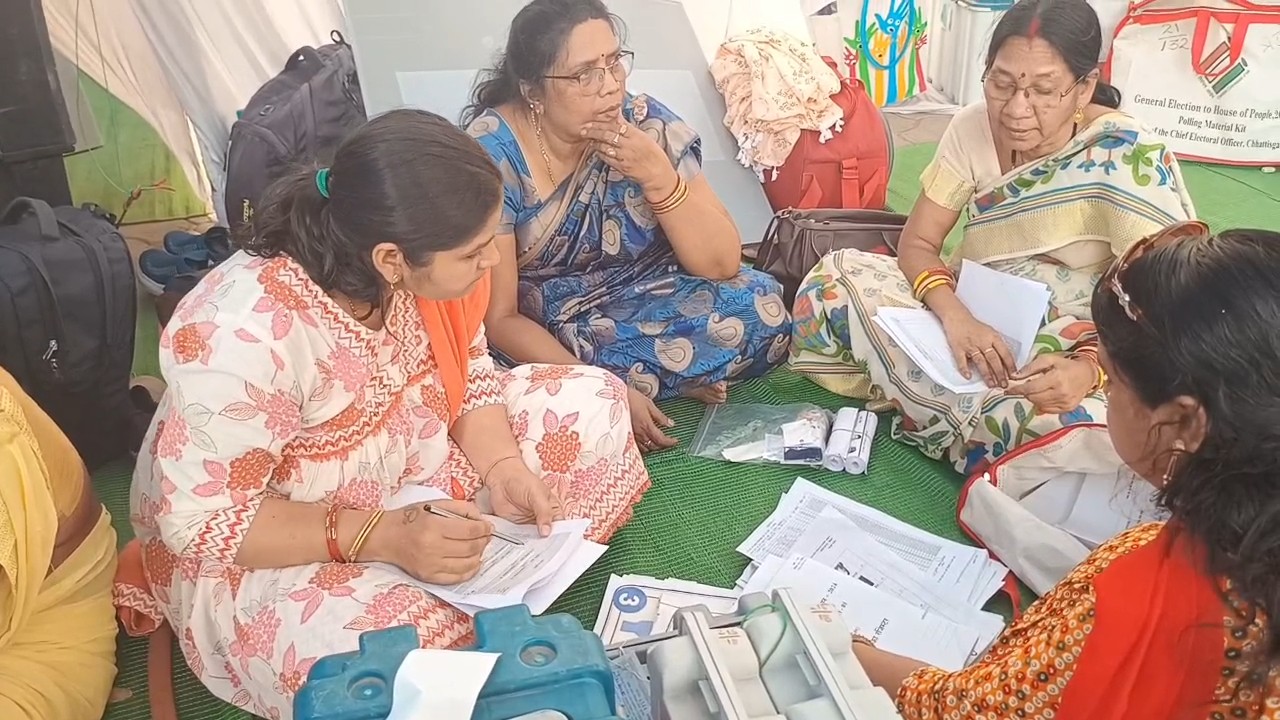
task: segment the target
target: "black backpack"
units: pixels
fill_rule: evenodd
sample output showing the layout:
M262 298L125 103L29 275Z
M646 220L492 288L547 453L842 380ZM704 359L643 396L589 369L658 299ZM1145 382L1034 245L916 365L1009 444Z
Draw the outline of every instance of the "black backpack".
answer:
M91 469L136 449L140 439L137 410L129 397L136 327L137 299L134 265L126 243L109 214L95 206L52 208L42 200L18 197L0 215L0 363L62 429Z
M282 72L257 91L231 129L226 165L225 206L228 223L233 233L252 218L254 209L268 186L295 164L317 160L331 154L348 132L362 124L366 118L353 52L340 33L334 31L331 36L334 43L317 48L303 47L291 55Z

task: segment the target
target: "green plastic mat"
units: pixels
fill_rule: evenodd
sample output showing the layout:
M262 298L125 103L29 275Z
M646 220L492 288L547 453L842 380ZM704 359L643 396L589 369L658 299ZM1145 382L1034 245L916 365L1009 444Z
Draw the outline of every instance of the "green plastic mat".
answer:
M943 537L964 541L953 516L960 478L944 464L933 462L888 438L888 423L881 423L874 442L869 473L861 477L796 467L738 465L688 456L686 448L701 418L704 406L690 401L676 401L663 406L676 423L675 433L682 445L648 458L652 487L635 510L634 519L613 537L608 552L550 610L576 615L588 629L594 622L610 573L633 573L662 577L676 577L730 588L748 562L733 549L774 509L780 497L799 474L830 489L870 505ZM777 370L767 377L733 387L729 402L780 404L807 401L835 410L846 401L785 370ZM148 717L145 683L145 640L126 639L122 642L118 686L133 692L129 699L109 706L107 720L142 720ZM214 700L189 673L176 650L175 687L182 720L238 719L252 717ZM127 527L128 467L114 466L95 475L96 486L112 513L122 544L133 532Z

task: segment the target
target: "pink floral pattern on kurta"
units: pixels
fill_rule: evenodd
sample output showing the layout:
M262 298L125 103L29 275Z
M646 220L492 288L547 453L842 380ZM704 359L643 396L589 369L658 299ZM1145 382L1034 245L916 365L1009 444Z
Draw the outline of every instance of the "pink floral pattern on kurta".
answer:
M477 473L448 436L447 401L412 297L397 293L387 310L385 330L374 333L350 318L288 258L258 259L240 253L213 272L181 303L161 341L161 366L169 386L137 465L132 492L132 520L143 547L144 566L161 612L176 630L183 655L196 676L219 698L268 718L291 718L293 697L318 657L355 649L360 632L402 624L416 625L425 646L452 647L470 640L471 620L385 566L325 563L274 570L247 570L232 563L264 497L374 508L406 484L431 484L459 498L470 498L480 488ZM605 541L627 518L650 482L631 434L625 387L616 377L593 367L523 366L509 373L493 367L482 330L473 343L464 411L504 403L527 464L559 492L567 516L592 519L591 538Z

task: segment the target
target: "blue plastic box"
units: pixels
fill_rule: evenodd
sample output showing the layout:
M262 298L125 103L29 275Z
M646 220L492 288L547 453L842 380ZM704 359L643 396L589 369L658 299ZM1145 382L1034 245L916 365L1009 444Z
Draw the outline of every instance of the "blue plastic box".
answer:
M564 613L534 618L525 605L479 612L475 618L476 644L468 649L502 654L481 693L471 720L510 720L542 710L557 710L570 720L617 720L614 679L600 639L584 629L575 618ZM420 646L415 628L405 626L362 633L358 651L322 658L313 665L306 683L294 699L295 720L384 720L390 711L395 674L407 654Z

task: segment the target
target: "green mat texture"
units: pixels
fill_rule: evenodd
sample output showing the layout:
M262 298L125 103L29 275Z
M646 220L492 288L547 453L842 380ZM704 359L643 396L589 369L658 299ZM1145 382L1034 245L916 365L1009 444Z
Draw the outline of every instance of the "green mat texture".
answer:
M673 401L663 408L676 423L675 433L682 445L648 458L653 485L635 510L634 518L612 540L606 553L550 610L576 615L588 629L593 625L610 573L629 573L686 579L730 588L748 562L733 549L772 512L783 492L799 474L829 489L885 511L905 521L946 538L964 541L953 514L961 479L945 465L931 461L889 438L887 421L878 426L868 475L858 477L816 469L775 466L738 465L688 456L686 449L703 413L703 405L690 401ZM803 401L835 410L848 402L796 375L781 369L766 377L733 387L729 402L779 405ZM148 717L145 683L145 640L122 640L119 686L132 691L132 698L109 706L107 720L142 720ZM175 688L182 720L238 719L253 717L214 700L188 671L175 647ZM128 525L128 468L118 465L98 473L94 483L111 511L122 543L133 534ZM1007 604L993 609L1008 612Z

